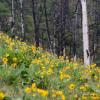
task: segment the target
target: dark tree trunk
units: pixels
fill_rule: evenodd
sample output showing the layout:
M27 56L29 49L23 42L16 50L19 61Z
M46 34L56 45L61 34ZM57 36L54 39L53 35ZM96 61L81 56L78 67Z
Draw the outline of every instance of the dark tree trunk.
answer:
M12 4L11 11L12 16L11 27L11 31L12 35L14 35L15 23L15 11L14 4L14 0L12 0L11 6Z
M36 1L32 0L32 8L33 16L34 24L35 36L35 41L36 47L39 47L39 24L37 20L36 12L35 11L35 2Z
M45 16L45 20L46 28L46 32L48 36L49 47L50 51L53 49L52 47L50 34L48 21L47 10L47 5L46 7L47 0L44 0L44 4Z

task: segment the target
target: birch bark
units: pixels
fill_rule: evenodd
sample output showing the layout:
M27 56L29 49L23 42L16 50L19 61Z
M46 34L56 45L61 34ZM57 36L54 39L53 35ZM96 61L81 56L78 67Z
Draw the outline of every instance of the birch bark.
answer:
M25 35L24 32L25 34L24 29L24 25L23 12L23 0L20 0L21 13L20 17L21 15L21 29L22 35L25 39Z
M89 42L88 29L88 25L87 12L87 5L86 0L81 0L82 10L82 24L83 38L83 45L84 59L84 65L86 66L90 65L90 55L89 46Z

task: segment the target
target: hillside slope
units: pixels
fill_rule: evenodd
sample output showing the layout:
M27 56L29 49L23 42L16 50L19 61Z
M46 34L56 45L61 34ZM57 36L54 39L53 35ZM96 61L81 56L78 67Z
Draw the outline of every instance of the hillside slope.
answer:
M95 63L87 68L83 68L85 67L81 65L81 62L75 62L77 63L70 62L62 57L57 58L56 55L54 55L45 51L41 48L37 48L33 45L30 46L23 42L20 42L17 38L14 40L10 38L10 37L3 33L0 33L0 100L77 100L99 100L100 88L100 68L95 66L97 65Z

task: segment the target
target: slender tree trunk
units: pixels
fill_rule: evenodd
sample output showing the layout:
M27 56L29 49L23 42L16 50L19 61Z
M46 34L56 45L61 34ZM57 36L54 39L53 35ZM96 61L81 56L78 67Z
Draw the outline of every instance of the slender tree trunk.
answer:
M12 17L11 28L11 32L13 36L14 32L15 26L14 28L15 24L15 13L14 9L15 11L14 4L14 0L12 0L12 5L11 9Z
M33 16L34 24L35 36L35 41L36 47L39 47L39 23L37 23L37 18L35 10L35 4L34 0L32 0L32 8Z
M21 32L24 39L25 39L25 33L24 28L24 24L23 11L23 0L20 0L20 4L21 12L20 11L21 15L20 14L21 18Z
M60 22L60 27L59 40L59 44L60 48L59 46L60 50L60 56L63 56L63 51L64 47L63 42L64 42L63 38L64 36L63 23L63 8L64 4L63 6L63 0L60 0L60 20L59 18Z
M75 63L77 59L77 30L78 18L78 13L76 8L75 16L75 20L73 22L73 30L74 28L73 33L73 56Z
M53 53L56 54L56 40L55 35L56 31L55 33L56 28L55 25L55 21L54 19L53 22ZM55 13L54 11L53 18L55 19Z
M46 7L47 0L44 0L44 4L45 16L45 20L46 28L46 32L48 36L49 48L51 52L53 48L52 47L50 34L48 22L47 9L47 5Z
M83 42L84 56L84 65L86 66L90 65L90 56L89 45L89 41L88 30L88 26L87 13L87 5L86 0L81 0L82 10L82 23L83 37Z
M98 33L99 26L98 28L100 16L98 14L99 8L98 10L99 7L98 0L97 0L92 3L94 4L93 7L95 11L94 17L95 27L93 35L93 42L92 49L93 51L91 56L92 56L91 62L93 63L96 59L97 57L97 52L98 46L97 48L98 44L97 42L98 40L98 35L99 31Z

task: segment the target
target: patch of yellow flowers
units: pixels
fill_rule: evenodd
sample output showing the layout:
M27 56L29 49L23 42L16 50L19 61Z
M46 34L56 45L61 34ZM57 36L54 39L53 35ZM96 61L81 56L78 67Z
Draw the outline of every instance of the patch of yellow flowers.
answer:
M45 97L47 97L49 93L48 94L48 90L40 89L36 87L36 83L33 83L31 87L26 87L25 92L29 94L30 93L32 93L34 97L36 94L37 93L42 96Z
M68 74L66 74L66 70L69 70L70 69L69 65L68 67L64 67L60 72L60 79L63 80L64 78L69 79L70 79L71 76Z
M40 89L36 87L36 83L33 83L31 87L26 87L25 92L28 94L33 94L31 95L36 96L36 94L38 94L42 96L43 97L48 97L49 93L48 90ZM62 91L52 90L52 96L53 98L57 97L61 97L61 100L66 100L65 97L64 93Z
M65 97L64 93L61 91L53 90L52 98L53 97L61 97L61 100L66 100Z
M51 87L49 88L56 88L53 90L47 90L39 88L37 88L36 83L34 83L30 86L25 88L25 92L28 94L32 94L32 96L41 95L39 96L45 97L49 97L49 95L53 95L51 96L56 100L58 99L56 98L61 98L61 100L66 100L64 93L66 93L66 91L72 93L74 93L70 95L75 95L73 94L79 95L74 92L79 91L79 94L82 100L87 100L88 98L87 94L86 96L85 93L85 92L88 92L89 84L81 83L83 84L77 85L80 83L76 82L73 82L79 79L83 82L84 80L88 80L88 79L92 80L91 77L93 73L97 74L94 76L94 81L96 81L97 85L96 83L97 88L100 88L99 82L98 81L100 80L99 75L100 77L100 68L96 67L96 64L93 64L87 68L85 68L81 65L79 65L80 63L69 62L68 60L64 60L64 57L62 56L61 55L58 59L57 56L47 52L42 52L43 49L41 48L37 48L34 46L29 46L25 43L18 40L15 41L4 34L0 34L0 38L6 45L7 43L7 50L10 50L10 52L14 50L18 50L17 51L22 53L22 52L26 53L24 52L30 51L29 54L29 58L25 58L28 59L29 59L30 63L29 64L30 67L29 68L33 67L34 68L35 66L35 72L39 72L39 77L43 79L44 79L46 75L46 78L50 78L51 77L55 82L55 79L59 79L55 83L61 84L60 85L64 84L64 87L62 88L61 89L56 86L54 86L53 82L50 79L49 83L51 81ZM17 65L19 65L19 58L18 58L14 55L13 57L9 59L9 53L6 53L4 56L0 57L1 60L3 65L9 65L13 67L13 68L17 68ZM99 100L99 95L94 92L89 94L89 97L93 100ZM5 96L1 91L0 94L0 100L2 100ZM34 55L35 54L40 56L37 57L33 57L32 59L32 55ZM77 75L77 74L81 73L79 78ZM76 76L74 76L74 72L76 71ZM2 44L1 42L0 46L2 47L3 42ZM73 81L69 81L72 79L73 79ZM81 95L80 93L82 92L83 94ZM12 62L9 61L11 60ZM37 67L37 71L36 69ZM78 90L77 88L78 86ZM14 49L15 48L17 49ZM61 91L62 90L64 91Z

